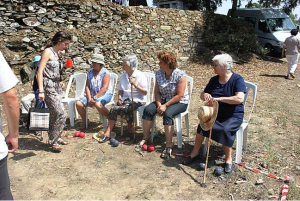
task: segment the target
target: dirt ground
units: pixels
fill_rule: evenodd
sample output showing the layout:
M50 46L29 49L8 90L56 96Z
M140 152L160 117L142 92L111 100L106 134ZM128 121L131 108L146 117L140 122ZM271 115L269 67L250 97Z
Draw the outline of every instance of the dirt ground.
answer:
M47 136L42 142L32 133L28 133L25 128L20 127L19 148L16 153L9 154L8 163L13 196L17 200L51 200L78 200L83 199L94 200L103 199L122 200L126 199L135 200L139 199L164 200L258 200L262 199L277 200L284 183L259 173L252 172L236 165L233 172L229 175L223 175L217 178L213 174L214 168L222 163L222 159L210 159L206 182L208 188L201 188L204 172L198 170L198 165L202 159L190 166L184 166L180 163L183 157L175 156L168 160L160 159L160 153L164 144L164 137L161 122L156 123L158 136L154 139L155 152L143 152L143 156L134 150L133 142L125 142L124 137L120 135L120 122L116 126L117 139L122 143L117 147L112 147L109 143L101 144L92 139L92 135L101 129L102 125L95 110L89 110L90 126L86 133L86 139L73 138L73 134L80 127L80 120L76 120L75 128L71 128L68 122L68 129L63 132L63 137L71 143L65 147L61 153L52 153L47 144ZM292 80L285 79L287 64L284 59L266 57L262 58L254 55L249 62L234 64L234 71L242 75L246 80L256 84L258 88L258 94L248 131L248 139L247 150L243 152L242 162L250 167L274 174L280 177L287 175L293 179L288 199L300 200L300 189L296 189L295 185L300 185L300 138L299 134L300 126L300 111L299 107L300 99L300 77L299 68L296 74L296 79ZM184 136L183 152L187 154L192 150L196 129L198 124L197 113L200 93L213 75L213 71L209 65L190 63L181 68L194 78L194 86L190 110L190 137ZM29 83L24 85L20 84L17 86L19 98L25 95L30 89ZM220 145L213 143L211 149L211 155L217 155L222 157L222 150ZM141 128L137 128L137 140L141 139L142 135ZM7 133L6 119L3 114L4 133ZM175 134L174 136L174 152L178 152ZM234 150L233 157L235 157L235 145Z

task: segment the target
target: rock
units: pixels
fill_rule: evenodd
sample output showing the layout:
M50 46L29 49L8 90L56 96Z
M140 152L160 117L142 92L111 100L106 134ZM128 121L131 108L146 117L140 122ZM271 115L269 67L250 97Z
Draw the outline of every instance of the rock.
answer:
M257 180L255 184L258 185L265 183L264 182L261 178Z
M30 42L30 39L27 37L26 37L22 39L23 42L28 43Z
M42 32L51 32L54 30L50 27L46 26L38 26L37 29Z
M172 27L170 26L161 26L160 28L163 30L171 30Z
M24 18L22 19L24 23L28 26L34 26L32 27L39 26L41 24L36 17L27 17L29 18Z
M274 189L270 188L272 189L268 189L268 194L270 195L274 195Z

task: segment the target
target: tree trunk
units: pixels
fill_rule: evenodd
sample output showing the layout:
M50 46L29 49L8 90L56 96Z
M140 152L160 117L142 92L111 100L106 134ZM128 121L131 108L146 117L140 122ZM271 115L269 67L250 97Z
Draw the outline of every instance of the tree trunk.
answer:
M211 9L211 7L210 0L205 0L205 5L206 11L210 11Z
M236 11L237 7L238 0L233 0L231 13L231 17L234 17L234 12Z

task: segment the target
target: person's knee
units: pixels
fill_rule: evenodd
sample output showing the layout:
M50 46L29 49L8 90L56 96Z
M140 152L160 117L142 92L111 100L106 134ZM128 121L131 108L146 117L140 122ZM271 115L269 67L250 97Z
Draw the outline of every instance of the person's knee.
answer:
M79 108L83 108L83 105L81 101L77 101L76 103L76 107Z
M101 109L103 107L101 103L97 102L95 104L96 109Z
M173 121L173 115L170 111L166 110L163 114L163 117L164 125L173 125L174 124Z
M150 116L152 116L151 111L152 110L148 107L145 107L143 113L143 115Z

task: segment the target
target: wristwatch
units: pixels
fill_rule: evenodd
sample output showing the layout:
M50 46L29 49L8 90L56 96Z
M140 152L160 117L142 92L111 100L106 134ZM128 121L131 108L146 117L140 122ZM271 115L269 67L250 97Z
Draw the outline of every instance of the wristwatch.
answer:
M95 96L92 97L94 98L92 99L97 100L97 97Z

